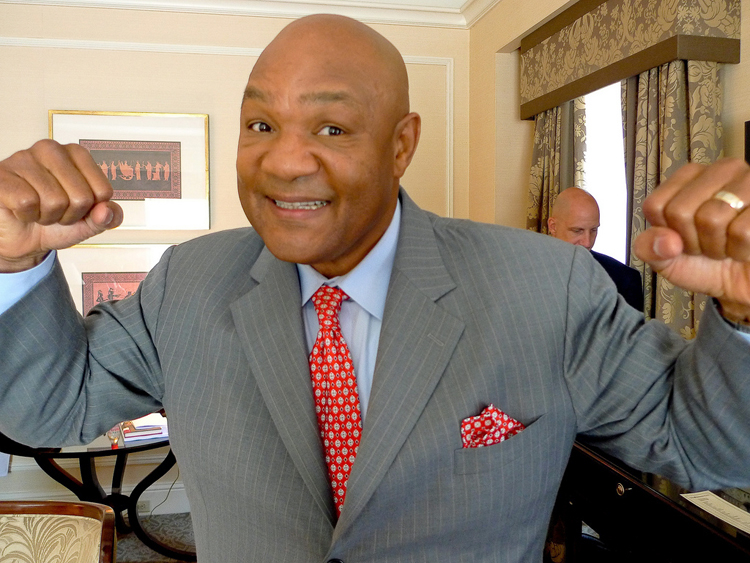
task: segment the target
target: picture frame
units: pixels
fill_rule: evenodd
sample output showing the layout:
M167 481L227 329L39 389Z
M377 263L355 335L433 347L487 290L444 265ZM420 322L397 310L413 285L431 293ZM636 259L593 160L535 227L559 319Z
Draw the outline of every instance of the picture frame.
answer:
M84 316L98 303L115 299L122 299L134 294L139 285L171 244L82 244L58 251L58 257L77 309Z
M49 137L63 144L76 143L87 148L114 188L114 199L124 208L124 220L119 229L164 230L206 230L210 228L208 114L183 114L49 110Z

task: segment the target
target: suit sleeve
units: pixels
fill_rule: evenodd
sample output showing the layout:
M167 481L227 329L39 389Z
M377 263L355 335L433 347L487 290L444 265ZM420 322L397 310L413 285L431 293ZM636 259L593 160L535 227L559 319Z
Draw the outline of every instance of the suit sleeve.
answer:
M659 321L642 322L634 309L618 306L615 293L583 252L576 252L570 276L564 371L577 419L579 437L639 469L665 476L691 488L713 488L747 485L750 481L746 468L750 466L750 348L740 334L722 320L712 303L704 314L697 338L689 344Z
M161 408L163 382L153 336L158 327L158 313L164 290L169 250L159 265L153 269L134 296L121 301L101 304L83 319L75 308L59 263L35 288L0 317L0 352L4 358L0 384L0 432L24 444L35 446L56 446L88 443L120 421L141 416Z

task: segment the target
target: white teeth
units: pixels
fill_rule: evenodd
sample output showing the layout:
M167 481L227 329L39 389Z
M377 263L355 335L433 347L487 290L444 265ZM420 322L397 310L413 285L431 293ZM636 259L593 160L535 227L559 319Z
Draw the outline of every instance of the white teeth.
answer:
M321 208L326 205L328 205L326 201L293 202L287 202L278 200L274 200L275 204L279 207L283 209L296 210L313 210Z

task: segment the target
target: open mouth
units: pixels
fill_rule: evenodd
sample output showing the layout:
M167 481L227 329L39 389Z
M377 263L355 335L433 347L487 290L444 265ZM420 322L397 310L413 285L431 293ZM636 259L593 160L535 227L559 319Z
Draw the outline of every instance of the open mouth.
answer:
M294 202L288 202L277 200L273 200L277 206L283 209L294 210L315 210L323 207L329 203L326 201L316 201Z

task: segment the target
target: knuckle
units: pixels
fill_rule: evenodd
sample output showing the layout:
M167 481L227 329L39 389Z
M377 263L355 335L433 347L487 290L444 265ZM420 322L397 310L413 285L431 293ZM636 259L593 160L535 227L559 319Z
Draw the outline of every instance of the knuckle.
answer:
M90 158L90 154L89 150L85 148L78 144L73 143L67 144L63 147L68 153L72 158Z
M750 247L750 226L743 224L740 222L732 222L727 229L727 240L730 245L737 247Z
M24 215L34 214L38 210L39 204L39 200L35 193L28 193L21 194L16 197L13 203L13 207L15 211Z
M724 227L725 223L724 219L716 213L712 213L701 210L695 215L695 223L696 227L699 232L713 232Z
M61 146L58 142L51 139L42 139L34 143L30 149L31 153L50 154L59 153Z
M77 215L84 215L95 203L94 195L90 193L75 194L77 195L69 197L68 209Z
M688 208L673 204L668 206L664 209L663 214L669 225L685 225L693 222L694 218L693 212Z

